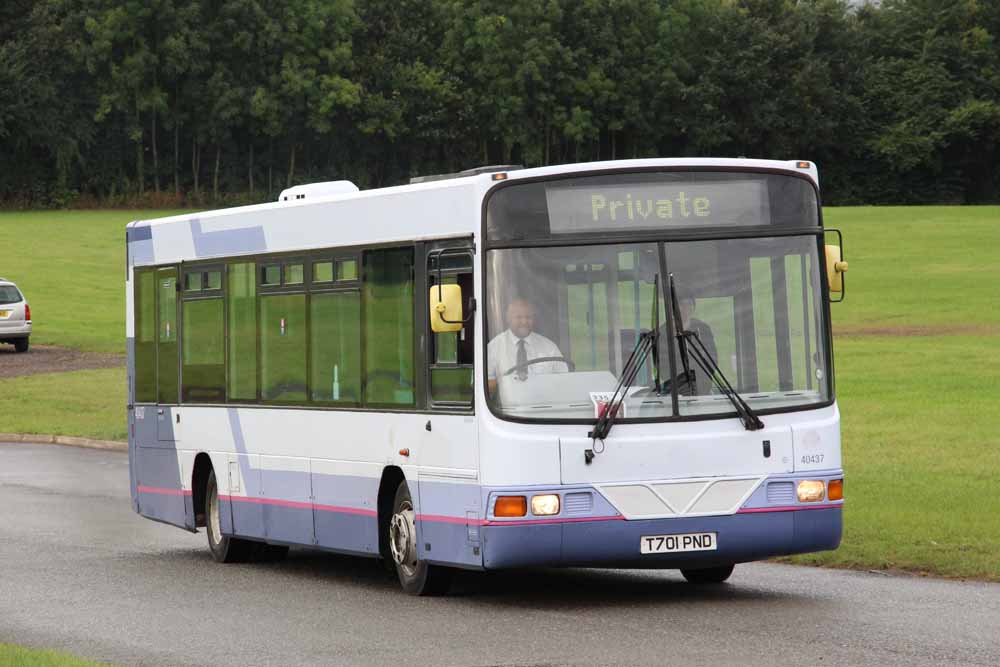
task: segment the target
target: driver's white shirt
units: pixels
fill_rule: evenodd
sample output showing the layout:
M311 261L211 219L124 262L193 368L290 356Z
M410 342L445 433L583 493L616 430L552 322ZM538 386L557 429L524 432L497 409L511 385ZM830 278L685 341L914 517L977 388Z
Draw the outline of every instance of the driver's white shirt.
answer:
M497 380L517 364L517 347L519 339L509 328L489 342L487 350L487 375L489 380ZM524 338L526 355L528 360L546 357L563 357L556 344L542 335L533 332ZM566 363L558 362L543 362L527 366L527 374L561 373L567 371Z

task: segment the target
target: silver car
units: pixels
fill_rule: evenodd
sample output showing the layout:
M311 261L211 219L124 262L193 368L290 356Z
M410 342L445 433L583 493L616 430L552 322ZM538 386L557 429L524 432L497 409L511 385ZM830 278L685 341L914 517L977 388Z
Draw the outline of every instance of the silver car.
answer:
M32 329L31 313L30 308L24 297L15 284L0 277L0 343L8 343L13 344L17 352L26 352L29 348L29 339Z

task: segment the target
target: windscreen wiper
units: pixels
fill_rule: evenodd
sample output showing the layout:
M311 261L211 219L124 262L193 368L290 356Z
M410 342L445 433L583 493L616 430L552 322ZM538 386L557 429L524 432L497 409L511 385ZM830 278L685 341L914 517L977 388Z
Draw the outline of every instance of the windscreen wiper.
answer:
M640 333L635 345L624 366L618 383L604 410L598 417L588 435L592 440L592 447L584 451L586 464L590 464L595 455L604 450L596 448L596 442L607 437L622 407L629 388L652 350L654 357L654 380L658 394L660 387L657 357L659 336L658 317L658 308L654 307L654 326L651 331ZM658 275L654 280L654 304L658 303Z
M764 424L747 403L733 387L696 332L691 330L684 330L675 288L674 275L669 274L669 288L675 323L677 327L676 337L684 368L684 375L690 383L693 378L688 363L688 353L724 395L730 400L746 430L754 431L764 428Z
M653 284L654 288L653 299L652 331L656 333L651 343L652 363L653 378L655 393L659 396L662 390L660 373L659 334L660 329L659 316L659 301L660 297L659 284L659 274L655 274Z

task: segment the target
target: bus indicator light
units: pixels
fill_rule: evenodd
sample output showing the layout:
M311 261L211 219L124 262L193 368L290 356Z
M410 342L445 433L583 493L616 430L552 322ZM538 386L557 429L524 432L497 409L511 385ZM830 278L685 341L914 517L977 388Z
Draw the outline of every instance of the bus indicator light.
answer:
M811 164L807 161L800 161L796 163L796 166L801 169L809 169Z
M803 480L798 483L797 492L797 497L800 502L818 502L823 500L825 495L825 483L821 480Z
M499 496L496 501L494 511L495 516L500 517L522 517L526 515L527 511L527 502L525 496Z
M827 496L830 501L843 500L843 479L837 479L835 480L831 480L828 485Z
M554 515L559 513L560 507L560 500L558 495L553 494L540 495L532 496L531 503L532 514L537 515Z
M497 173L492 174L492 180L495 181L499 181L506 180L507 178L507 173L505 172L501 172Z

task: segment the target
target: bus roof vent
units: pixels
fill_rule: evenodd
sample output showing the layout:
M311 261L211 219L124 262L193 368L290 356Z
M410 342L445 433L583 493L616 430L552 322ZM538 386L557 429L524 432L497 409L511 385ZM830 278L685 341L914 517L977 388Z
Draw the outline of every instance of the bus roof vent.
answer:
M491 165L472 168L456 173L441 174L411 177L410 184L424 183L428 182L458 178L473 176L482 174L512 171L523 169L523 165Z
M321 197L358 192L359 188L353 183L347 180L341 180L299 185L285 189L280 194L278 200L279 202L304 200L308 198L313 199Z

